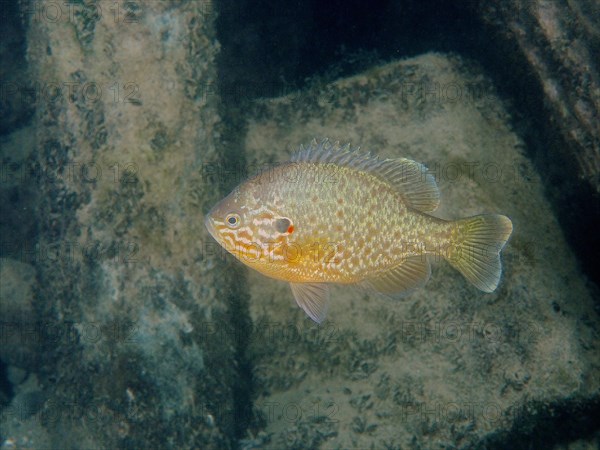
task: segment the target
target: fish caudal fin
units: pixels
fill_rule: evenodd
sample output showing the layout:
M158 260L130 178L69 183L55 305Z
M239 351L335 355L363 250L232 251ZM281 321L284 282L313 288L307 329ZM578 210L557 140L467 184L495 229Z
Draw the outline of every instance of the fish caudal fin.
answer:
M499 284L502 271L500 252L506 243L512 232L512 222L508 217L501 215L480 215L455 222L452 244L445 256L449 263L462 273L464 277L479 289L485 292L493 292Z

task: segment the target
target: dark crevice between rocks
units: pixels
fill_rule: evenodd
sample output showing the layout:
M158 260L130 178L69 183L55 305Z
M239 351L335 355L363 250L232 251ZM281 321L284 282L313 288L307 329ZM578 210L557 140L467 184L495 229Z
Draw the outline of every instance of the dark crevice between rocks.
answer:
M246 269L239 264L232 256L226 256L223 262L223 279L220 286L227 286L227 291L223 293L228 305L229 316L228 320L234 337L233 341L235 345L234 355L236 360L237 382L232 388L235 408L233 412L235 438L239 440L245 437L248 429L253 427L253 368L252 361L248 358L247 351L251 336L252 326L249 309L249 302L250 298L246 278ZM220 132L228 139L217 142L218 150L221 160L217 163L221 166L224 176L219 177L218 188L221 198L228 194L238 183L243 176L246 158L242 153L241 132L243 128L239 122L235 120L236 108L223 101L220 106L220 116L223 120Z
M217 26L222 50L220 55L222 66L219 76L222 92L239 100L252 100L258 97L274 97L303 87L317 75L331 79L339 78L363 71L371 65L416 55L429 51L453 51L472 45L478 24L473 15L466 14L462 5L440 0L409 0L401 2L390 0L378 0L368 3L358 0L280 2L276 0L242 1L221 0L217 2L219 14Z
M226 255L222 265L224 275L220 286L227 286L227 291L223 293L228 305L228 322L234 337L237 380L236 384L232 387L234 404L232 415L234 419L234 437L238 442L246 438L249 431L257 428L257 420L253 413L254 396L253 365L247 354L253 327L249 309L250 296L246 279L246 270L231 255ZM215 172L219 175L213 180L220 199L227 195L230 191L247 177L247 158L243 151L243 140L246 129L244 112L247 105L247 99L240 100L237 95L226 89L224 80L229 72L229 67L223 56L229 54L225 48L217 60L217 84L215 88L221 100L219 104L219 115L221 119L218 130L222 138L216 141L217 151L219 158ZM216 24L218 41L226 40L223 34L223 22L228 16L220 13ZM217 9L221 6L217 3Z
M26 76L27 70L27 64L25 56L26 50L25 26L20 13L20 2L14 1L1 1L0 6L0 136L10 133L30 122L33 116L35 108L33 92L36 92Z
M253 378L253 363L248 357L248 347L252 325L249 313L249 297L244 269L238 265L228 264L227 270L229 270L232 287L227 299L230 313L229 320L234 334L236 367L237 371L237 383L232 388L235 411L233 411L235 440L240 440L245 438L248 430L255 428L255 420L253 416L254 387Z
M254 391L252 362L248 357L248 346L251 338L252 324L249 309L250 296L246 279L246 269L239 264L232 256L226 256L219 266L223 270L219 286L227 290L221 293L227 304L229 331L233 336L236 377L236 383L232 388L234 408L232 412L235 439L240 440L246 437L247 429L254 428L253 409L253 401ZM236 138L220 143L221 148L217 147L222 158L219 164L223 166L224 173L235 174L239 172L239 164L243 164L245 160L244 156L240 154L240 143ZM224 177L219 180L219 191L222 197L228 194L233 187L231 183L236 180L229 177ZM229 128L230 121L224 120L222 132L226 135L231 137L236 136L236 131ZM225 118L230 114L223 103L220 117Z
M14 144L10 144L10 134L30 124L35 110L32 95L34 91L28 72L26 56L26 27L20 13L20 2L0 2L0 238L0 258L10 258L23 263L35 264L38 257L34 249L37 241L37 221L35 215L37 209L39 180L35 176L32 167L32 156L28 155L29 148L15 148ZM4 408L9 408L20 382L10 375L12 369L25 371L24 366L17 367L14 362L0 360L0 416L5 414ZM18 355L27 355L29 350L19 346L25 342L15 344L15 331L20 324L16 317L0 316L0 345L5 346L4 350L11 348L11 357L18 359ZM29 371L36 365L26 358L22 361ZM10 151L17 151L22 153L14 154ZM32 344L27 338L25 344Z
M8 378L7 367L1 359L0 362L0 409L8 405L14 396L14 389Z
M595 396L592 400L583 401L571 399L551 404L543 404L535 403L528 405L526 414L517 414L510 430L495 434L482 442L477 448L489 450L502 450L508 448L519 450L550 448L559 444L567 444L576 440L592 438L600 429L600 398Z

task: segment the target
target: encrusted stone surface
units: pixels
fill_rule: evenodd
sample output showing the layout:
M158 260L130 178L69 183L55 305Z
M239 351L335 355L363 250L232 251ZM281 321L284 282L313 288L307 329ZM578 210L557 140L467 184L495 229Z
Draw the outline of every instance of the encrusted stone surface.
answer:
M59 88L51 97L41 95L36 104L34 161L19 181L30 184L39 192L38 239L25 258L32 259L38 271L33 314L20 318L23 329L35 323L47 324L39 330L42 350L35 370L39 381L34 404L22 404L23 397L16 394L12 411L29 408L27 416L13 423L14 415L4 415L2 438L40 448L231 448L237 427L231 415L217 415L214 411L235 409L234 389L237 383L236 343L231 339L216 339L201 325L208 321L222 329L235 326L227 297L228 275L219 275L220 261L205 253L207 236L201 215L217 194L214 187L201 178L203 162L217 160L215 137L219 120L216 95L206 96L203 88L216 79L215 59L218 49L213 26L214 16L205 14L210 2L149 2L142 5L120 2L64 5L62 20L52 21L42 14L29 14L28 53L32 80Z

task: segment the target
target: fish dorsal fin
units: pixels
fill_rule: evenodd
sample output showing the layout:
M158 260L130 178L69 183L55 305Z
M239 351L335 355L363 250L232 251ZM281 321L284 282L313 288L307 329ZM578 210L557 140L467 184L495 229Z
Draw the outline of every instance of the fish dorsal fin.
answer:
M351 148L349 143L341 147L339 142L331 143L326 139L318 142L314 139L307 147L301 146L299 150L292 155L291 162L307 162L328 164L333 164L368 172L389 184L399 193L407 206L423 212L431 212L439 206L440 196L434 176L430 174L425 166L419 163L405 158L395 159L382 159L370 153L363 153L359 152L360 147Z
M291 288L295 299L297 303L313 321L320 323L324 320L327 313L329 296L329 289L327 284L321 283L290 283Z
M365 280L359 283L361 287L391 296L399 296L407 293L424 285L428 280L431 274L431 270L430 265L425 255L420 255L407 258L400 264L392 269Z

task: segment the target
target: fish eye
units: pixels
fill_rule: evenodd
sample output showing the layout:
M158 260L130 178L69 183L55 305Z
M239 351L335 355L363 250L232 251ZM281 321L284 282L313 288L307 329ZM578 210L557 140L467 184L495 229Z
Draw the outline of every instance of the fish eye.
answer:
M280 218L276 220L275 219L274 225L275 229L280 233L289 233L291 234L294 230L294 228L289 218Z
M241 220L239 215L234 213L231 213L226 216L225 223L231 228L235 228L240 225L240 220Z

